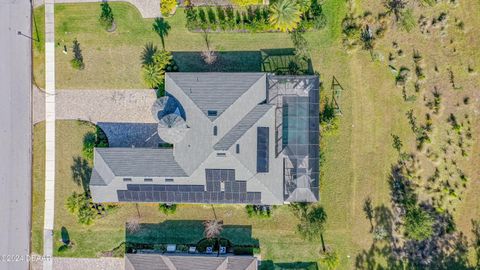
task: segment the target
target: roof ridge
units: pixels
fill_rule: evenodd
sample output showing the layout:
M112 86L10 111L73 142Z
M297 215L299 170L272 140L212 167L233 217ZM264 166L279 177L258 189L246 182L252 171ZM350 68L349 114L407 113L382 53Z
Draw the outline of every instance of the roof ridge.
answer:
M269 104L258 104L251 110L235 125L213 146L214 150L222 150L226 151L236 142L254 125L275 105ZM268 108L264 111L259 111L263 114L260 115L250 123L244 123L244 120L248 120L253 114L258 112L259 108L264 108L264 107ZM237 135L232 133L236 129L240 128L243 123L248 125L242 133ZM231 137L234 136L234 141L228 142L229 137Z

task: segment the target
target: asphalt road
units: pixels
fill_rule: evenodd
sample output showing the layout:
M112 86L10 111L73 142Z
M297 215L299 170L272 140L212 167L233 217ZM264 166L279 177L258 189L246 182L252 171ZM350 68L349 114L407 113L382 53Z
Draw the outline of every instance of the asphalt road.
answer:
M0 270L27 270L29 265L27 261L30 250L31 176L31 145L32 141L31 112L31 45L31 29L30 24L31 6L29 0L0 0L0 144ZM19 30L27 36L19 35Z

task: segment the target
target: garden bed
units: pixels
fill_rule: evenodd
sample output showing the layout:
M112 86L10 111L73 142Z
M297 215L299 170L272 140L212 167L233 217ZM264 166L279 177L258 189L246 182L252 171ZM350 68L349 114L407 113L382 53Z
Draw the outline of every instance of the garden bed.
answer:
M200 6L194 5L188 5L184 7L187 20L186 28L193 32L279 32L276 28L270 24L269 19L270 13L268 5L250 5L243 7L228 5L204 5ZM298 28L302 31L324 28L326 22L323 14L321 5L315 0L311 0L310 8L302 13L302 20Z

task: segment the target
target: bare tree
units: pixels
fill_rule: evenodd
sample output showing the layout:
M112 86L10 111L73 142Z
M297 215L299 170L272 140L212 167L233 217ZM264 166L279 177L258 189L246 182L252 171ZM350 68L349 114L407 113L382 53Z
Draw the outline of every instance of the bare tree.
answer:
M206 44L206 50L202 51L201 55L206 64L211 65L215 63L217 59L217 55L216 52L211 49L210 44L210 39L207 30L203 30L203 34L204 40Z
M206 238L210 239L214 238L218 238L218 237L223 229L223 221L214 219L216 220L208 220L203 222L204 228L204 233Z
M207 239L211 239L215 238L217 243L218 249L217 256L221 255L220 254L220 241L219 236L223 229L223 221L215 219L213 220L208 220L203 222L204 228L204 232L205 236Z
M207 50L202 51L202 53L201 54L203 59L206 64L211 65L215 63L217 59L217 54L213 51L207 49Z

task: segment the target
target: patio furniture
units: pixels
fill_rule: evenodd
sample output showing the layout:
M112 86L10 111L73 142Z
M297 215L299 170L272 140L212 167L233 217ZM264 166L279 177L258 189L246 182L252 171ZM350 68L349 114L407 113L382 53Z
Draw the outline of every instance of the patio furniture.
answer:
M194 246L190 246L189 249L189 251L187 252L192 253L196 253L196 247Z
M167 247L167 252L175 252L176 250L176 244L168 244Z
M212 254L213 252L213 247L209 246L211 247L207 247L206 249L206 253L208 254Z
M220 246L220 254L226 254L226 247L222 246Z

